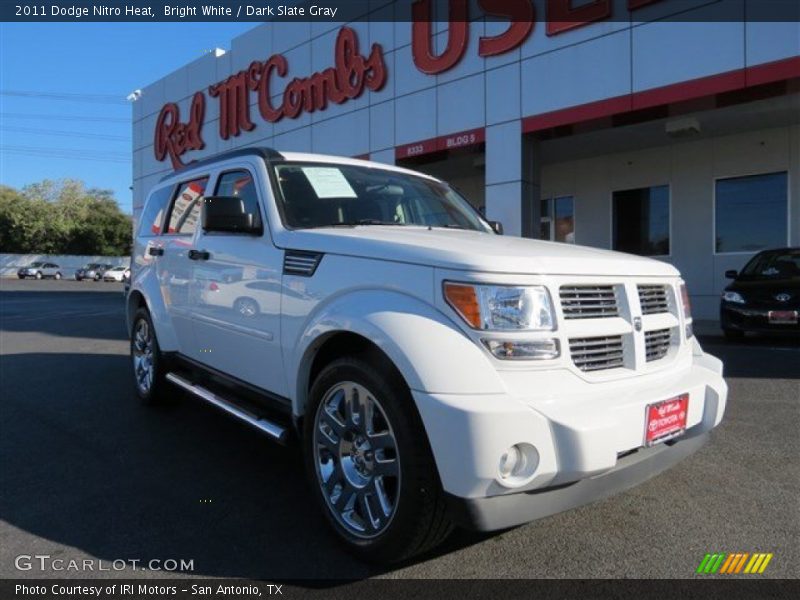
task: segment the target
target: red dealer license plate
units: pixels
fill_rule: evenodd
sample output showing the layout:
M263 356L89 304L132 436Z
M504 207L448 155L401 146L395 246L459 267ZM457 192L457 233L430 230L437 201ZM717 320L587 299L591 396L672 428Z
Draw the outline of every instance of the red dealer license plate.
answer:
M648 405L646 413L646 431L645 440L647 447L677 436L686 429L689 395L683 394L674 398L654 404Z
M798 324L798 312L794 311L770 311L768 315L769 322L773 324Z

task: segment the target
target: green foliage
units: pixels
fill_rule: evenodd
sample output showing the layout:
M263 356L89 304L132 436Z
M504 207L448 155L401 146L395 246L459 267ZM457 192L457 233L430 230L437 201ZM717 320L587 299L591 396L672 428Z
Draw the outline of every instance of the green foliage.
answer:
M22 190L0 185L0 251L10 253L101 255L109 256L130 254L132 230L131 218L122 212L110 191L91 188L87 189L82 181L66 179L58 181L47 180L26 186Z

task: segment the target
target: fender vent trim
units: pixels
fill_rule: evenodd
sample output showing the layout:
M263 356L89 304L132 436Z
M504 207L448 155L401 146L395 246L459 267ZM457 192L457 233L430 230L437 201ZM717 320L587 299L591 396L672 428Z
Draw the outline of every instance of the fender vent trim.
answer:
M286 250L283 265L283 274L309 277L313 276L324 255L321 253L293 250Z

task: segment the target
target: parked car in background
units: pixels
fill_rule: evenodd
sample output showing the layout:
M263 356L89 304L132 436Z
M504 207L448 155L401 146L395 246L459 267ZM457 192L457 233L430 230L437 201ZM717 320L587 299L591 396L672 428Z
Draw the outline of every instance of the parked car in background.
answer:
M383 562L402 560L441 543L454 524L485 531L504 529L573 508L634 486L669 468L702 447L725 413L727 390L720 361L704 352L693 333L688 291L677 269L660 261L592 248L498 235L499 226L484 220L458 192L440 180L402 168L360 160L247 148L192 163L156 184L145 203L131 261L137 272L126 299L133 386L144 404L173 396L173 384L281 442L297 436L315 500L339 538L361 558ZM684 479L705 486L696 470Z
M103 280L107 282L111 281L118 282L124 282L124 277L126 272L129 272L129 268L124 266L115 266L108 270L103 274Z
M37 279L47 278L62 279L62 274L58 264L47 262L37 262L31 263L29 266L20 268L17 274L20 279L24 279L29 277Z
M771 334L776 333L792 333L800 335L800 248L784 248L764 251L752 258L740 272L732 270L726 272L726 276L734 281L725 288L721 298L720 321L725 336L732 339L741 338L748 332Z
M75 271L75 279L79 281L86 279L90 279L94 281L100 281L107 270L113 268L113 265L100 263L91 263Z

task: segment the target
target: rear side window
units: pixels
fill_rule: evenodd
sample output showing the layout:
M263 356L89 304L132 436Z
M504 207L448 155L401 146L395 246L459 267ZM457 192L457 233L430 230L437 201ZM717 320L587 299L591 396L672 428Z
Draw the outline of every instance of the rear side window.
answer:
M152 193L149 198L142 214L139 229L139 236L148 237L159 235L163 224L164 213L172 191L172 187L168 186Z
M227 172L221 175L216 186L215 196L230 197L236 197L242 199L247 211L257 216L258 222L255 224L260 225L260 212L258 202L258 194L253 176L246 170L236 170Z
M169 218L167 233L181 235L192 235L196 230L201 213L201 209L208 181L208 176L179 184L177 193L173 202Z

